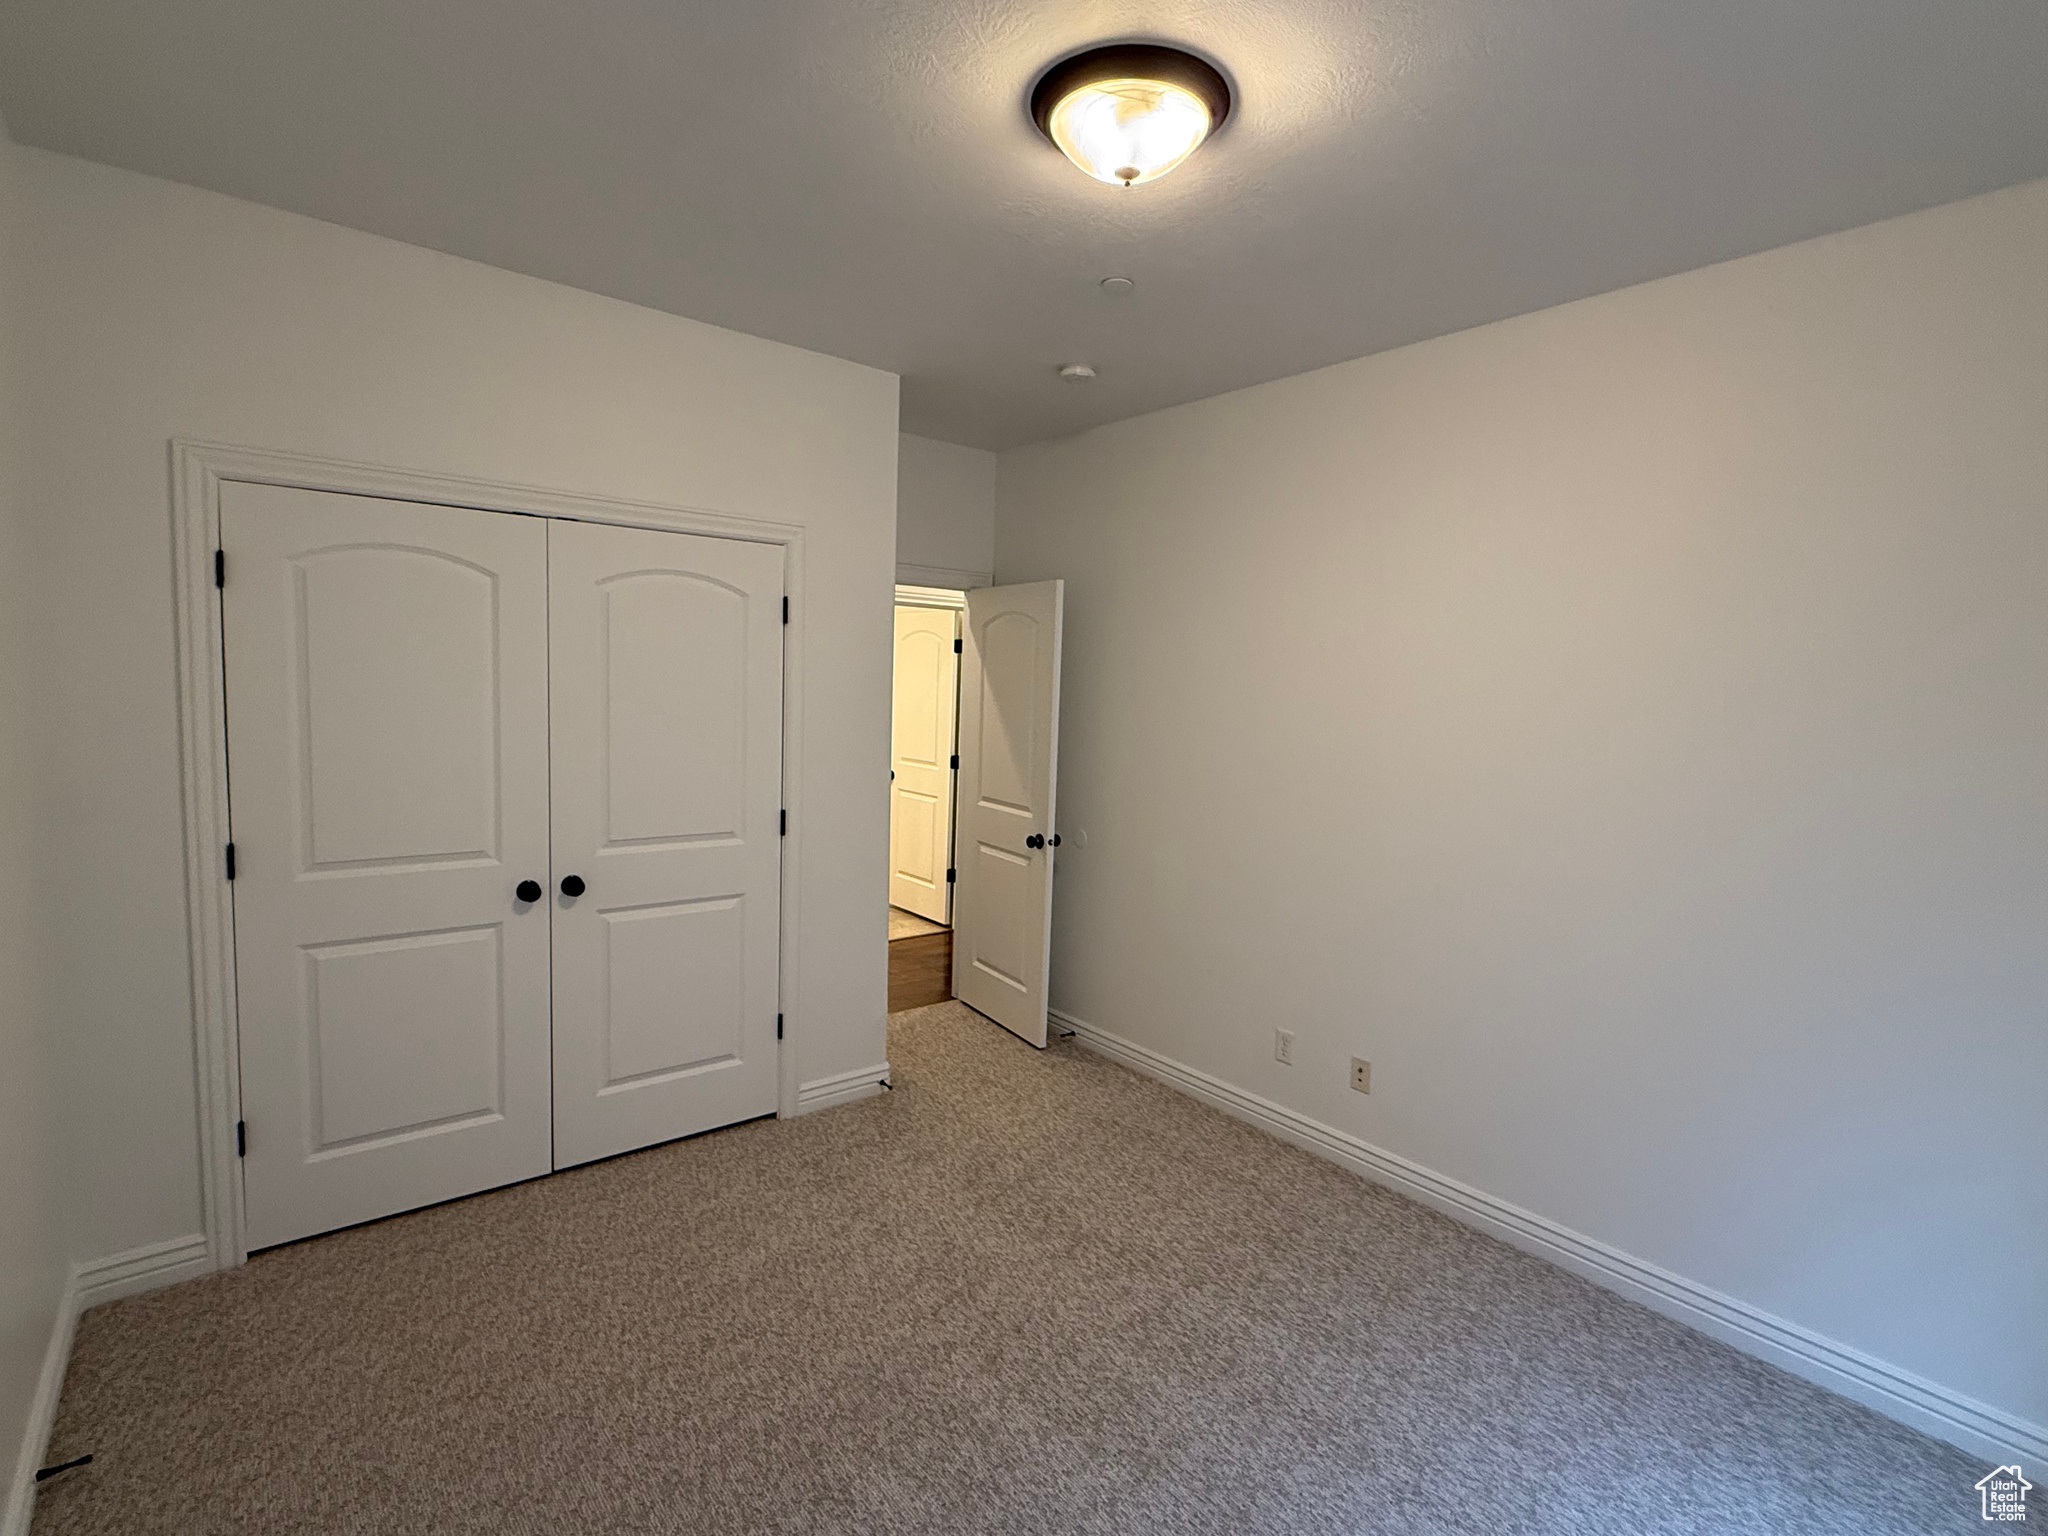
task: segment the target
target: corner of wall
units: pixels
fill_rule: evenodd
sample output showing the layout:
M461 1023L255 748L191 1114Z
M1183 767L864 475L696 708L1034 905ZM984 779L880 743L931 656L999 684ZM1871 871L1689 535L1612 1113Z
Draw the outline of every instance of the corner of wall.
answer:
M0 123L0 1455L15 1450L0 1497L0 1536L25 1536L36 1468L47 1440L68 1351L71 1314L48 1193L57 1163L49 1142L51 1123L41 1109L49 1065L41 1031L39 917L27 899L39 788L28 744L38 736L33 724L31 533L22 452L21 408L25 387L18 329L25 309L19 255L18 152Z

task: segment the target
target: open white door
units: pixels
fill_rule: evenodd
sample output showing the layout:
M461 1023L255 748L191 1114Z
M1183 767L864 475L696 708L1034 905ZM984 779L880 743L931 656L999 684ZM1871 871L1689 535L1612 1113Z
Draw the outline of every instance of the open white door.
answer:
M554 1165L562 1168L776 1111L778 1002L783 556L777 545L559 520L549 525L552 780Z
M946 878L952 848L953 776L951 764L956 723L958 610L900 606L895 611L892 747L890 904L941 923L950 923L950 886Z
M960 687L957 887L954 902L953 992L960 999L1037 1047L1046 1045L1063 581L1051 581L969 591Z

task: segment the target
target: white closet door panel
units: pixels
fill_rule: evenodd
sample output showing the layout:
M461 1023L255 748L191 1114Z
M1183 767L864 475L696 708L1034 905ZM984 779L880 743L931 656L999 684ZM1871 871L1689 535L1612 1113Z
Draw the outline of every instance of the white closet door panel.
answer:
M322 1149L345 1147L397 1132L477 1120L500 1112L503 1014L498 993L503 961L500 932L495 925L307 947L307 983L312 1019L314 1147Z
M954 907L953 994L1038 1047L1046 1045L1063 582L1053 581L969 591L960 684L958 829Z
M605 723L606 847L737 837L743 815L747 595L709 579L668 571L634 571L603 582ZM638 665L639 658L665 658L662 664Z
M428 859L490 859L498 853L496 699L498 581L493 573L437 550L371 545L309 553L294 561L303 707L301 745L307 772L304 837L309 868L332 869Z
M223 594L243 1107L249 1138L244 1168L249 1244L265 1246L533 1176L551 1166L547 910L515 900L518 881L547 878L546 525L539 519L235 482L222 487L222 535L232 577Z
M556 1166L568 1166L775 1111L780 853L782 558L780 546L565 521L551 525L550 616L552 707ZM586 883L581 896L564 895L561 882L572 875Z
M953 771L950 763L955 747L958 611L902 606L895 609L892 751L890 903L942 923L950 922L950 888L945 877L952 850Z

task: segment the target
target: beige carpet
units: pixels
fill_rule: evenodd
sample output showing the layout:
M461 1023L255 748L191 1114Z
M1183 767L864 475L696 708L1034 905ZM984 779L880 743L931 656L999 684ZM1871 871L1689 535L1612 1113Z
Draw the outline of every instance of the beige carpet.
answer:
M947 931L945 925L892 905L889 909L889 926L888 937L891 942L905 938L922 936Z
M1067 1045L1040 1055L951 1002L892 1021L895 1093L789 1123L764 1121L259 1256L245 1269L97 1310L82 1320L50 1459L94 1452L95 1464L44 1485L34 1536L80 1533L911 1533L915 1536L1246 1533L1912 1533L1978 1530L1971 1459L1692 1333Z

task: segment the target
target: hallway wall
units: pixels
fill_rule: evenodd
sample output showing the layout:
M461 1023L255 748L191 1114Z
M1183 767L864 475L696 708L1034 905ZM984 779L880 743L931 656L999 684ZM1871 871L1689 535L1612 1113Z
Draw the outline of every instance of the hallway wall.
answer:
M897 540L898 579L907 584L962 588L987 584L994 563L996 454L903 433L899 436Z

